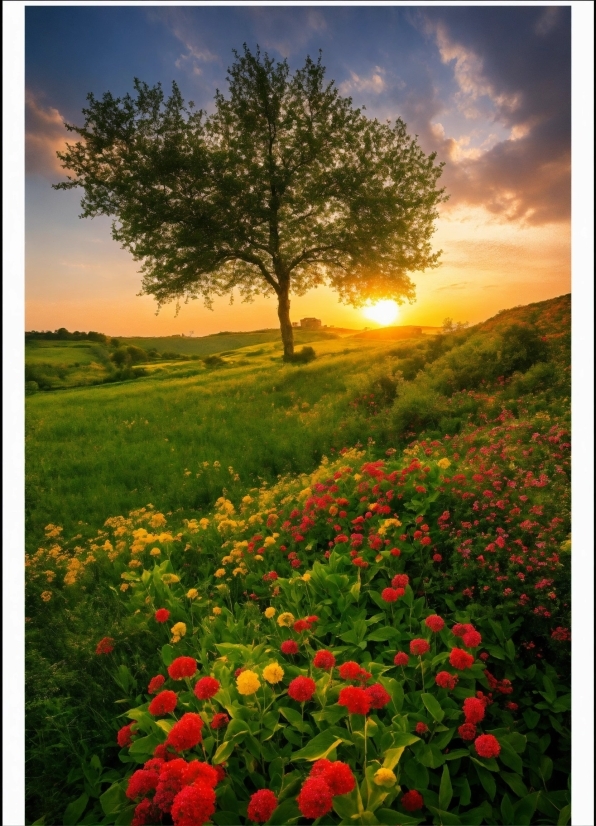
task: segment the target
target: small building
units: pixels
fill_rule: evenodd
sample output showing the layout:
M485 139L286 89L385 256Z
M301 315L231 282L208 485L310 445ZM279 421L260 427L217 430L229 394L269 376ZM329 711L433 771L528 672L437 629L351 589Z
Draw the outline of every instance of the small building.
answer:
M308 329L312 330L321 328L322 324L321 320L316 318L304 318L300 320L300 327L303 329Z

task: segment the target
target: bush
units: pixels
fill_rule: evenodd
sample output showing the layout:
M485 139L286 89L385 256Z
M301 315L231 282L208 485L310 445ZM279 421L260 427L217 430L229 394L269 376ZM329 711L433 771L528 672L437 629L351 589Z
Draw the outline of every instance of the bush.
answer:
M38 383L35 380L25 381L25 390L26 394L31 394L37 392L40 388Z
M402 436L410 431L419 432L429 427L436 427L443 416L449 412L448 399L430 387L417 384L404 385L394 404L392 413L393 423L398 435Z
M296 351L291 355L284 355L284 361L288 363L299 364L305 364L313 361L316 357L315 350L310 346L304 346L300 350Z
M202 359L204 363L207 367L216 368L222 367L226 365L226 363L224 359L217 355L211 355Z

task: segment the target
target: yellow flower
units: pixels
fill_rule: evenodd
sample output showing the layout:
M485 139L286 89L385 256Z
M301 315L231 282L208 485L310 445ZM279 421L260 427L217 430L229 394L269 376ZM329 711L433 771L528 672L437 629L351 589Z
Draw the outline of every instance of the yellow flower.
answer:
M269 619L273 618L274 617L276 613L276 609L274 607L270 606L271 607L266 608L264 612L265 617Z
M199 595L199 594L197 590L198 589L192 588L187 592L186 597L189 599L196 599Z
M207 518L203 518L199 521L199 525L202 529L206 529L209 525L209 521Z
M223 583L221 584L215 586L215 587L220 593L227 592L229 589L227 585L228 584Z
M277 622L280 627L290 627L295 622L295 618L293 614L289 612L284 612L279 615Z
M161 551L159 548L155 547L150 551L150 555L153 556L159 556L161 555Z
M264 542L264 546L266 547L275 544L275 539L273 536L269 536L265 538Z
M277 684L282 680L284 675L284 671L278 663L272 663L263 669L263 676L266 681L271 684Z
M255 561L263 561L263 556L259 554L258 554L254 556Z
M186 633L187 628L185 623L181 622L177 622L171 629L172 636L184 637Z
M217 616L221 615L222 611L221 607L215 606L212 611L213 615Z
M441 469L446 469L450 467L451 463L449 459L445 457L436 462Z
M219 568L215 573L215 577L220 578L226 575L226 570L223 568Z
M374 781L377 785L386 787L390 787L394 786L397 781L396 776L392 770L385 768L380 768L375 772L374 777Z
M224 565L231 564L233 561L233 557L231 556L226 556L222 558L222 564Z
M253 498L249 495L247 495L242 498L242 502L247 505L252 503L253 502Z
M331 516L335 516L338 512L338 507L334 505L329 508L329 512Z
M52 597L52 593L48 591L45 591L41 593L41 599L45 602L49 602Z
M240 673L236 681L238 693L246 696L251 695L257 692L261 684L258 676L253 670L247 670Z
M181 638L178 636L173 636L171 641L174 645L175 644L179 642Z
M120 587L120 590L124 592L125 591L130 587L128 583L122 583Z
M305 572L302 576L301 579L306 582L310 581L311 577L311 575L309 572Z
M162 576L162 582L165 584L172 584L176 583L180 581L180 579L177 575L169 573L167 573Z
M163 527L166 523L166 519L164 515L160 513L155 513L148 522L152 528Z

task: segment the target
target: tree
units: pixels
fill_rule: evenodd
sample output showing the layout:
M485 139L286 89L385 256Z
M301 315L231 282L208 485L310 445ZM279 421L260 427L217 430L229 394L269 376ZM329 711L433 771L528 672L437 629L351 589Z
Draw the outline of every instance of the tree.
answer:
M393 125L368 118L325 79L321 55L291 74L287 61L276 62L258 50L253 55L246 46L228 71L229 97L217 92L212 116L184 102L175 82L167 100L160 84L151 87L135 78L134 95L116 99L108 92L99 100L89 93L84 126L64 125L83 139L58 154L64 169L73 173L55 189L84 188L82 217L113 215L112 236L142 262L143 293L154 295L159 305L174 300L203 297L206 303L237 288L246 301L259 293L276 294L285 358L293 355L293 333L290 318L290 296L325 283L335 289L343 301L359 307L368 299L391 298L400 303L415 296L409 273L436 266L440 253L432 253L430 242L439 203L447 198L437 184L443 164L435 164L435 154L425 155L400 118Z

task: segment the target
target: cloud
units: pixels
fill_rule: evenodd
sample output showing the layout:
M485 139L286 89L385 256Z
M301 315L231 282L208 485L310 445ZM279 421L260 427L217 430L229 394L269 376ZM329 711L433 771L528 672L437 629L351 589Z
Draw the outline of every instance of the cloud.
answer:
M385 90L386 86L386 82L384 78L385 73L383 69L377 66L368 77L362 77L350 70L350 79L343 82L339 85L338 90L341 94L346 96L350 95L355 91L379 94ZM401 89L406 85L401 80Z
M179 7L166 7L158 9L151 9L148 13L148 19L165 25L174 37L178 39L185 49L179 56L175 62L176 68L195 76L203 74L201 64L213 62L220 62L220 57L207 47L201 34L197 31L195 23L196 19L184 9Z
M64 150L68 134L64 126L64 118L56 108L42 105L33 93L26 91L25 98L25 166L27 174L36 174L52 179L63 172L61 164L56 155L57 151Z
M456 138L447 134L443 123L429 121L417 127L424 149L437 151L440 159L447 161L442 180L451 196L451 206L466 204L483 206L496 217L504 220L537 225L570 220L570 10L564 7L536 8L527 7L505 8L472 7L464 10L453 7L425 11L416 21L417 27L435 42L442 62L451 69L455 88L450 99L443 98L444 110L449 112L451 104L464 118L484 127L487 134L479 146L470 140L471 134ZM432 94L417 114L432 110Z
M458 282L436 288L435 292L443 291L448 290L450 291L456 289L463 289L467 286L473 282L466 281Z

